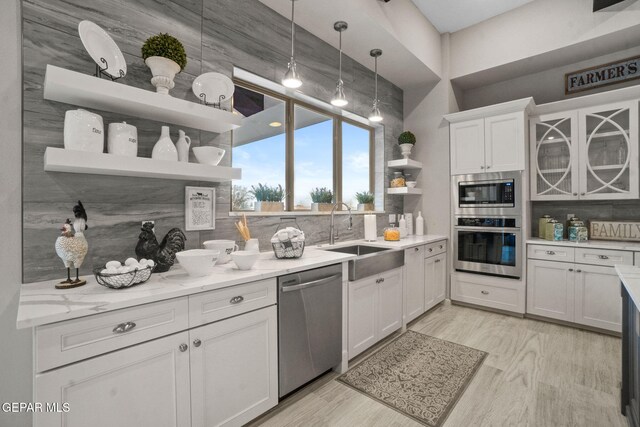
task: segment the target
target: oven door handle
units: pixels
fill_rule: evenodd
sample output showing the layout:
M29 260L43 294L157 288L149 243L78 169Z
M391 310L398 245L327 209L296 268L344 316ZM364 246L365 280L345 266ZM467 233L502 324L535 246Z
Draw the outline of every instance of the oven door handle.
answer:
M521 227L484 227L462 226L454 226L454 231L467 231L488 232L501 233L508 232L512 233L517 234L521 233Z

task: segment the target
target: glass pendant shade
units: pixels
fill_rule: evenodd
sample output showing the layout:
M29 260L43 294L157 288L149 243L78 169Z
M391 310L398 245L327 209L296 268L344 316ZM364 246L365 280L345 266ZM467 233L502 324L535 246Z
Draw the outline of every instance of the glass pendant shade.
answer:
M302 81L297 71L297 67L295 59L295 23L294 19L295 7L295 0L291 0L291 58L288 64L287 70L283 76L282 83L285 87L294 89L302 86Z
M368 118L372 122L381 122L383 119L379 108L378 91L378 78L377 63L378 57L382 55L382 50L378 49L372 49L370 52L370 56L374 57L375 63L375 94L371 111Z
M374 101L373 106L369 115L368 118L371 122L380 122L384 119L383 118L380 111L378 107L378 100Z
M343 84L342 80L340 80L337 85L332 99L331 104L338 107L342 107L347 105L348 101L345 96Z

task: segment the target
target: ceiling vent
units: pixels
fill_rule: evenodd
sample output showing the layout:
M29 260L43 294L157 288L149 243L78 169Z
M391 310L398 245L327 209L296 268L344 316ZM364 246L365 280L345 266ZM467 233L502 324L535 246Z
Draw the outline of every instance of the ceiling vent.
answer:
M593 12L599 11L603 9L607 8L616 4L621 3L626 0L593 0Z

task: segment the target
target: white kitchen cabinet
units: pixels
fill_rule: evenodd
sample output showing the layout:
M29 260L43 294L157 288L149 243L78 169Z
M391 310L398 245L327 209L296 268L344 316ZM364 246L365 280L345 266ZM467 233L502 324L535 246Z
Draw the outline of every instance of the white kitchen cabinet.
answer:
M34 399L39 402L69 403L69 412L35 412L34 417L34 426L39 427L102 427L125 426L148 427L187 427L191 425L190 406L188 332L182 332L154 340L36 375Z
M498 172L507 171L524 170L526 165L525 160L525 153L526 137L525 133L526 115L522 112L512 113L489 117L485 118L485 171L490 172Z
M478 173L484 172L485 160L484 125L484 119L478 119L459 123L452 123L450 127L451 161L451 175Z
M262 309L189 330L189 335L191 346L191 375L192 427L231 426L241 426L278 404L277 311L275 305Z
M446 278L447 274L446 261L446 252L435 256L425 258L424 263L425 296L424 303L425 311L430 309L445 299L446 289Z
M398 268L381 274L372 276L349 283L348 301L348 336L349 358L353 358L389 334L402 327L403 304L402 277L402 269Z
M528 264L527 285L527 313L567 321L573 321L574 305L574 264L570 263L536 260L529 260Z
M635 199L639 196L638 128L638 100L622 103L586 108L541 116L531 120L530 127L531 140L536 142L531 144L531 200L572 200Z
M405 294L405 323L410 322L425 312L425 250L424 245L419 247L411 248L405 250Z
M614 269L610 267L583 265L576 265L575 284L575 322L582 324L609 330L621 331L622 319L622 298L620 292L620 280Z

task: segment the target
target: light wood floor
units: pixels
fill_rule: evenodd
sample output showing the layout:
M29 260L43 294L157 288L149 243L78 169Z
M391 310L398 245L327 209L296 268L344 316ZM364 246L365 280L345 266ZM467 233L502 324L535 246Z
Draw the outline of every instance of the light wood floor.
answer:
M445 422L444 427L465 426L586 426L603 427L628 425L619 410L621 371L620 364L621 340L617 338L534 320L517 318L445 303L411 323L410 329L488 352L488 356L465 392ZM276 409L254 422L253 426L416 426L420 424L385 406L335 381L336 374L330 373L283 401Z

